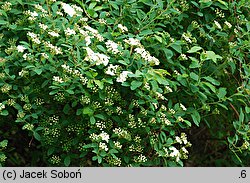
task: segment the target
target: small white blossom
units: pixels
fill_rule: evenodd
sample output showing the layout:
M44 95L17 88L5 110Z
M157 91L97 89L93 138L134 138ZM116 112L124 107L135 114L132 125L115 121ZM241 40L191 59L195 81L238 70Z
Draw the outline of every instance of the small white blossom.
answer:
M108 51L113 52L111 53L116 54L120 52L118 49L118 44L110 40L109 39L106 43L105 42L106 46L108 49Z
M109 134L105 133L107 132L103 132L100 134L98 135L100 136L102 140L106 141L108 144L109 138Z
M126 81L128 74L132 74L132 72L128 71L122 71L122 74L121 72L116 81L119 82L123 83L124 82Z
M226 21L225 20L225 25L230 29L232 27L231 23L230 23Z
M53 31L51 31L47 33L49 34L49 35L53 37L59 37L59 34Z
M101 142L99 144L99 148L103 150L108 151L108 148L106 144Z
M63 9L65 13L66 13L71 17L73 17L76 13L75 9L70 6L70 5L65 3L61 3Z
M110 64L105 72L107 74L113 76L116 74L117 68L120 66L116 65L115 66L111 64Z
M24 46L20 45L17 46L17 51L22 53L22 51L23 53L26 48Z
M128 31L127 27L122 25L123 24L118 24L118 28L123 32L127 32Z
M182 104L180 104L180 106L184 112L185 111L188 109Z
M44 24L40 23L39 22L39 27L44 30L48 29L48 26Z
M53 81L60 83L63 83L64 82L63 79L58 76L53 76Z
M222 29L221 25L219 24L220 23L214 20L214 22L217 28Z
M68 28L65 30L64 31L67 36L74 35L76 34L75 30Z
M133 38L129 38L129 39L124 40L124 42L132 46L139 46L140 45L140 41L137 39Z

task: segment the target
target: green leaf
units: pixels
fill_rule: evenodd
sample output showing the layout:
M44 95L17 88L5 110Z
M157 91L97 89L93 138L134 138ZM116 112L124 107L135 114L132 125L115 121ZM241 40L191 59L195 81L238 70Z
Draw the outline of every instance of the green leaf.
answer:
M90 118L90 122L92 125L96 123L96 121L94 117L92 115Z
M3 25L8 24L8 21L0 20L0 25Z
M199 127L200 119L201 121L200 115L196 110L194 111L193 112L191 115L192 118L194 123Z
M41 74L43 70L38 68L37 68L33 70L35 71L34 72L39 75Z
M246 106L245 105L245 110L247 114L250 113L250 107Z
M198 46L194 46L189 50L186 52L190 53L194 53L202 49L203 48Z
M173 53L170 49L165 48L161 49L163 50L167 59L171 59L172 58L174 54Z
M63 112L66 114L68 114L70 109L71 108L69 104L66 104L63 109Z
M192 62L191 63L189 66L189 68L200 68L201 66L199 62L199 60L198 60L194 57L189 57Z
M70 156L66 156L64 160L64 164L65 166L69 166L71 162L71 160Z
M196 73L192 72L190 74L190 78L191 78L196 81L200 80L199 79L199 77Z
M105 120L106 119L104 115L100 114L97 114L94 116L100 119Z
M6 116L10 113L6 110L2 110L4 111L1 111L0 115L5 116Z
M33 131L33 135L36 140L40 141L41 140L41 136L35 131Z
M83 110L83 114L86 114L91 116L92 114L93 116L94 110L93 109L88 106L89 107L84 107Z
M215 93L216 93L216 88L211 84L207 82L202 82L202 84L204 84L208 87Z
M212 59L211 60L215 63L217 63L217 59L222 59L222 57L221 56L216 54L212 51L207 51L205 52L206 60Z
M55 150L55 149L56 148L52 147L48 149L47 154L48 156L52 155Z
M244 122L244 114L242 108L240 108L240 111L239 122L242 123Z
M208 81L212 83L214 85L219 86L220 84L220 82L213 78L209 76L205 76L207 77L201 77Z
M142 82L138 81L132 81L131 84L130 88L132 89L130 90L134 90L142 85Z
M181 45L179 44L177 43L179 42L175 42L175 43L170 44L170 48L171 47L176 51L179 53L182 53Z
M223 87L219 88L219 90L217 96L219 99L223 99L227 93L226 88L221 88Z
M70 89L67 89L66 92L70 94L74 94L74 91Z
M154 35L154 36L158 42L159 41L161 44L163 42L162 37L158 36L159 35Z

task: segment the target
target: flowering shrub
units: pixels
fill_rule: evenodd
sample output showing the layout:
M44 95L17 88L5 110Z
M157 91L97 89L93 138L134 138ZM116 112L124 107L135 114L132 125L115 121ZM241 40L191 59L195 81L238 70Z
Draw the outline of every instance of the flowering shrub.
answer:
M30 137L29 146L34 146L41 151L42 160L46 165L69 166L183 166L183 160L188 159L188 150L191 145L188 139L187 132L194 123L197 127L205 121L212 131L223 124L212 124L218 115L229 113L232 119L227 119L225 130L220 133L241 164L243 164L237 152L244 151L245 155L249 154L249 65L247 56L249 25L243 11L248 11L243 3L239 6L222 1L176 2L171 0L154 2L150 0L134 1L88 1L84 3L77 0L73 3L50 0L31 1L27 0L13 0L1 2L0 21L1 26L0 55L1 68L0 73L0 125L8 120L20 129L29 133ZM235 24L235 13L242 15ZM225 13L230 17L225 21ZM239 8L236 13L232 7ZM225 134L228 130L231 134ZM236 116L231 115L232 111Z

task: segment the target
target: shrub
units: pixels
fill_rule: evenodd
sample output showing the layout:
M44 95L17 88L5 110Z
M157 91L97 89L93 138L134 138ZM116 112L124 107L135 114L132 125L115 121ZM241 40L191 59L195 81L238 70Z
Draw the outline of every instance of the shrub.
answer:
M188 158L188 148L192 145L187 139L187 132L193 124L197 126L207 124L215 137L221 137L223 144L227 144L237 158L237 163L244 164L241 158L247 157L249 153L249 65L247 52L249 51L249 23L247 23L247 5L242 1L230 3L223 1L155 1L148 0L134 1L89 1L83 2L76 0L74 4L69 5L67 1L41 0L36 2L27 0L13 0L1 3L1 39L0 43L1 71L0 76L1 98L1 124L5 124L6 119L12 122L9 128L27 131L31 138L29 145L35 144L35 148L41 151L42 160L45 165L86 166L183 166L183 160Z

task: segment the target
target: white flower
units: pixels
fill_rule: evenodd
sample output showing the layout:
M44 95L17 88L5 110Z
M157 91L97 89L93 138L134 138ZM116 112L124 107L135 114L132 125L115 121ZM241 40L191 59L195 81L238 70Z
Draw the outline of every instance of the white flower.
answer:
M101 142L99 144L99 148L103 150L108 151L108 148L106 144Z
M44 30L48 29L48 26L44 24L40 23L39 22L39 27Z
M51 31L47 33L49 34L49 35L53 37L59 37L59 34L53 31Z
M79 12L83 12L83 9L80 7L76 5L72 5L72 6L75 10Z
M181 150L183 153L188 154L188 152L186 148L184 147L182 147Z
M128 71L122 71L122 72L118 77L116 81L119 82L123 83L124 82L126 81L127 77L128 74L132 74L132 72Z
M113 52L111 53L116 54L120 52L118 49L118 44L110 40L109 39L106 43L105 42L106 46L108 49L108 51Z
M217 27L217 28L222 29L221 25L216 21L214 19L214 22Z
M173 146L169 148L172 152L170 154L171 157L178 157L180 153L179 154L179 150L178 150L174 147Z
M33 17L37 17L38 15L38 13L34 11L35 12L31 12L30 15Z
M115 65L110 64L107 69L105 73L109 75L113 76L116 74L117 68L120 66L117 65L113 66Z
M180 106L184 112L185 111L188 109L182 104L180 104Z
M66 13L71 17L73 17L76 13L75 9L70 6L70 5L65 3L61 3L63 9L65 13Z
M106 141L108 144L109 138L109 134L105 133L107 132L103 132L100 134L98 135L100 136L102 140Z
M225 22L225 26L226 24L228 28L231 28L232 27L231 23L230 23L226 21Z
M96 53L92 51L89 47L84 48L86 49L87 53L87 57L84 59L89 60L93 62L97 65L101 65L102 64L106 66L107 65L108 65L110 57L109 57L105 55L100 53Z
M74 35L76 34L75 30L68 28L65 30L64 31L67 36Z
M0 104L0 111L3 109L5 109L5 104L1 103Z
M138 39L132 38L130 38L123 41L132 46L139 46L140 45L140 41Z
M83 27L89 31L94 34L98 34L98 31L89 26L85 26Z
M127 27L120 24L118 24L118 28L123 32L127 32L128 31Z
M17 51L22 53L22 51L23 53L26 48L24 46L20 45L17 46Z
M53 76L53 81L60 83L63 83L64 82L63 79L58 76Z
M166 88L167 92L171 92L170 93L174 91L168 86L165 86L165 90Z

